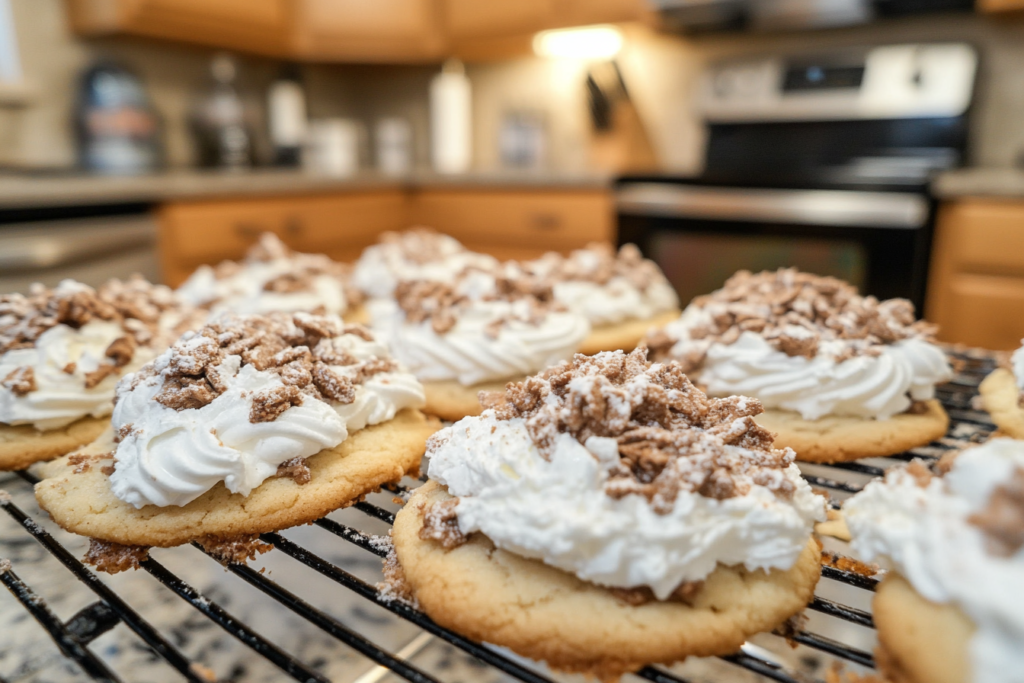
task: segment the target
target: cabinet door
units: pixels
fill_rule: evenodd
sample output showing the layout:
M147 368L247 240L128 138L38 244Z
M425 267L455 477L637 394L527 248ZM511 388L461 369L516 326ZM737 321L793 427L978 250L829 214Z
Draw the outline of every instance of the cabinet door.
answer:
M312 253L324 253L339 261L352 261L384 231L405 228L408 224L407 199L400 190L332 195L210 201L177 202L166 205L159 212L160 257L164 281L171 286L177 286L200 264L213 264L225 259L241 259L263 232L272 232L297 251Z
M637 20L641 18L646 5L645 0L554 0L555 4L554 15L556 23L561 26L574 26L603 23L612 23Z
M1024 202L970 199L945 204L941 208L936 228L928 295L928 318L939 325L941 340L994 349L1010 349L1018 347L1024 334Z
M412 215L417 223L451 235L472 249L494 254L500 258L522 258L535 257L547 251L565 252L584 246L591 241L614 241L614 213L610 193L600 190L535 191L428 190L420 193L413 200Z
M454 40L480 38L530 33L549 27L554 16L554 0L517 0L513 2L489 2L485 0L444 0L445 21L448 32Z
M287 51L291 10L289 0L144 0L66 0L72 26L79 34L94 35L121 33L189 42L263 54L282 55Z
M1024 12L1024 0L977 0L976 6L978 10L985 13Z
M300 56L308 59L343 60L376 62L397 61L426 61L441 56L445 43L438 0L296 0L298 9L295 18L294 44Z

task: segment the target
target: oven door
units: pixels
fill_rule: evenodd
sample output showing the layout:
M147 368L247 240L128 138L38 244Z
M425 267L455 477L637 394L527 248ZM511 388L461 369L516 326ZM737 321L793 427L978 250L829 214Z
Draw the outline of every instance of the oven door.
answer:
M725 279L741 268L753 271L793 266L808 272L839 277L857 286L860 291L881 298L903 297L912 300L919 311L923 309L931 236L932 204L926 195L907 192L753 189L650 182L622 182L616 192L620 243L633 242L661 267L684 303L721 286Z

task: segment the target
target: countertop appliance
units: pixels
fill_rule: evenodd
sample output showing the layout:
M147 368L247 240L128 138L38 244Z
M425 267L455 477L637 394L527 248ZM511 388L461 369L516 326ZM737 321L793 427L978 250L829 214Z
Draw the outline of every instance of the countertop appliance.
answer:
M616 185L620 242L634 242L661 266L684 302L718 287L737 269L759 270L790 266L849 280L866 293L882 298L905 297L923 308L934 214L927 186L932 174L961 164L966 144L967 118L977 63L976 50L965 44L889 45L857 51L798 57L772 57L714 64L704 74L698 89L697 106L709 128L705 170L699 177L625 176Z

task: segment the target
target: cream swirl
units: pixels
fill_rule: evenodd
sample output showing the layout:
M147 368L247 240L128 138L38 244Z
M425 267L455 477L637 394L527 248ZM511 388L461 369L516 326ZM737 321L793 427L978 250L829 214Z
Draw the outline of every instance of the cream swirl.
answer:
M1019 389L1024 393L1024 345L1013 353L1011 357L1011 362L1014 375ZM1022 340L1022 344L1024 344L1024 340Z
M620 461L615 439L590 436L585 446L568 434L559 434L549 458L541 457L523 419L497 420L492 410L481 416L466 418L437 434L430 452L429 475L459 498L456 512L462 533L482 532L498 546L526 557L536 558L597 584L626 588L649 586L659 599L665 599L683 582L704 580L719 564L744 566L750 569L789 569L808 542L814 521L824 518L823 500L813 493L794 464L779 473L794 486L792 498L782 499L764 486L752 485L745 494L719 500L682 490L669 511L656 511L644 495L634 493L616 499L605 493L610 471ZM728 447L733 458L752 457L742 448Z
M230 492L246 495L277 471L278 466L291 459L308 457L342 443L352 431L392 419L400 409L423 406L424 392L417 379L392 363L385 347L364 333L340 332L340 320L322 317L336 332L315 344L313 375L327 378L325 382L307 383L299 397L270 418L258 415L261 399L281 394L310 373L300 359L310 353L308 346L298 344L281 352L299 358L299 365L259 368L260 361L246 362L247 351L228 346L206 368L206 377L215 377L220 393L202 406L169 406L160 396L189 357L204 358L213 335L231 335L238 322L259 328L266 327L265 319L246 317L228 319L210 333L189 334L137 375L126 377L118 386L118 398L111 423L123 435L115 453L116 464L110 487L118 498L138 508L151 505L186 505L222 481ZM341 400L330 395L339 384L348 386L353 391ZM300 335L289 322L281 335ZM371 366L383 364L374 372L367 371Z
M184 330L199 320L198 312L182 304L167 287L149 284L139 276L125 281L111 280L97 290L68 279L52 290L38 289L28 298L9 295L4 303L11 306L10 312L0 314L0 348L9 347L0 358L0 424L31 425L42 431L58 429L84 417L102 417L110 414L113 408L114 390L119 377L144 365ZM31 376L31 382L20 391L13 380L18 377ZM11 344L4 343L12 333Z
M383 335L395 356L419 378L425 381L455 380L466 386L530 374L570 357L590 332L590 327L585 318L574 312L551 309L538 309L537 301L529 296L510 299L495 296L495 278L479 271L460 279L455 289L463 299L453 317L453 326L440 332L430 318L413 323L397 301L372 299L367 305L375 329Z
M421 280L441 282L452 282L456 276L467 268L475 268L488 271L498 269L498 261L491 256L470 251L454 238L421 228L400 233L389 232L382 235L379 243L366 248L355 265L352 278L353 285L370 298L391 298L398 283L403 280Z
M0 422L13 425L29 424L40 430L58 429L86 416L101 417L112 413L114 389L122 373L137 369L154 356L153 350L142 347L137 349L129 365L93 384L89 380L89 375L99 370L101 365L110 365L106 352L114 341L126 335L120 322L94 320L77 329L64 325L55 326L40 335L33 347L8 351L0 357L0 378L7 377L22 368L31 368L36 389L19 396L8 387L0 387Z
M572 251L568 257L552 252L536 260L515 264L507 264L506 268L520 268L529 275L551 283L555 299L571 310L581 313L595 326L613 325L632 320L643 320L679 308L678 296L655 263L642 257L634 245L626 245L616 254L608 245L592 244L586 248Z
M196 306L209 306L214 313L229 312L244 314L262 314L274 312L295 312L320 310L327 313L341 315L348 306L344 283L345 277L344 266L330 260L327 256L292 252L272 234L266 232L242 263L225 262L214 268L207 265L200 266L177 290L179 296Z
M936 385L952 378L952 369L943 351L931 341L922 323L914 323L910 302L892 300L880 303L869 297L859 297L848 284L782 270L778 273L735 276L738 282L690 304L680 318L664 327L661 336L670 340L666 356L688 361L690 374L714 396L745 395L759 399L766 408L794 411L810 421L830 414L885 420L910 408L913 402L934 399ZM740 288L750 280L761 284L748 298ZM834 300L829 301L816 292L816 287L827 287Z
M952 603L961 609L977 627L969 646L975 683L1019 683L1024 662L1024 547L1006 549L1009 553L993 554L983 528L976 523L1004 486L1024 484L1024 442L999 437L958 455L949 473L924 483L903 468L888 471L884 481L874 481L843 505L855 552L865 560L887 560L925 599L938 603ZM1007 510L1000 509L1005 524Z

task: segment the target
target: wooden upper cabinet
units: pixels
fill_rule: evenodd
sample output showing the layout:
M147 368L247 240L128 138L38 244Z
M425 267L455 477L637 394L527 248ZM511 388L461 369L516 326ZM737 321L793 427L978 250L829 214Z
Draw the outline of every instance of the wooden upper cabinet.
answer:
M574 26L603 23L613 23L639 20L643 15L646 5L646 0L554 0L554 25L561 26Z
M518 56L529 51L532 34L543 29L631 20L640 17L645 0L128 0L65 0L73 30L82 35L132 35L167 39L277 57L309 61L414 63L440 60L452 54L470 60Z
M318 60L383 62L394 61L420 61L437 60L444 55L446 45L439 6L436 0L295 0L296 9L293 44L298 57Z
M442 0L447 32L454 41L478 39L535 32L549 26L555 13L555 0L517 0L513 2L489 2L478 0Z
M289 29L292 2L286 0L66 0L71 27L79 34L91 36L125 34L166 39L274 56L286 56L291 52Z

